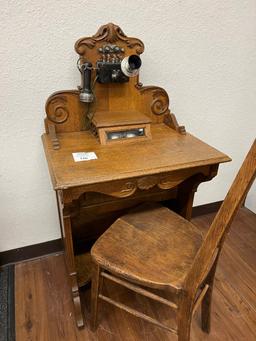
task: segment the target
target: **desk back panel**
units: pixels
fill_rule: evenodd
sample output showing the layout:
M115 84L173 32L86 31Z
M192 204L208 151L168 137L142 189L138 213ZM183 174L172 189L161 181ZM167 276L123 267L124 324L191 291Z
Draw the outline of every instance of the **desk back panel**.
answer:
M47 116L45 120L46 133L50 133L52 139L58 141L57 133L78 132L86 129L86 115L89 111L93 113L100 111L105 111L106 115L111 115L111 112L121 111L125 112L134 111L140 112L150 118L152 124L165 122L172 128L184 134L184 127L179 126L173 114L170 114L169 105L169 96L163 88L155 86L144 86L139 81L139 76L129 78L129 82L123 83L115 83L101 84L95 81L94 91L96 100L90 104L80 102L79 97L79 90L67 90L55 92L48 98L45 108ZM107 44L114 44L119 46L124 49L124 56L128 56L134 54L140 55L144 50L144 45L142 41L136 38L127 37L119 26L109 22L109 24L101 26L97 33L91 37L80 38L75 44L75 50L80 55L81 62L90 61L95 68L97 60L100 58L99 48ZM92 74L92 80L94 80L97 72L93 69ZM59 148L59 144L56 142L55 149Z

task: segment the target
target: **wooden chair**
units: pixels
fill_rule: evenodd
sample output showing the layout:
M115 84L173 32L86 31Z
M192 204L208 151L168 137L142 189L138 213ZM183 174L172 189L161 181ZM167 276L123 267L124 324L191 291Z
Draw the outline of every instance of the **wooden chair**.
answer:
M204 238L196 226L175 213L164 207L151 204L137 208L130 213L118 219L96 242L91 251L93 262L93 272L91 296L91 311L92 315L91 328L95 331L97 324L98 298L110 303L134 315L177 334L179 341L189 340L191 320L194 312L201 303L202 315L202 328L205 332L210 333L210 315L214 276L218 260L225 236L237 211L242 203L256 175L256 140L255 140L221 207ZM177 314L177 328L171 328L148 316L110 298L103 295L101 291L102 282L104 278L108 279L152 299L160 302L175 310ZM158 295L154 289L168 290L172 298L172 302Z

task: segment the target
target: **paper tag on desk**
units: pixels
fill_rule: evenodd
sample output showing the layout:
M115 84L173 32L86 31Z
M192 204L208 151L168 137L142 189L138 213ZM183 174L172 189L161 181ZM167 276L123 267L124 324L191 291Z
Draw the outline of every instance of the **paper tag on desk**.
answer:
M95 153L93 152L79 152L75 153L72 153L73 157L75 162L86 161L93 160L97 159L97 157Z

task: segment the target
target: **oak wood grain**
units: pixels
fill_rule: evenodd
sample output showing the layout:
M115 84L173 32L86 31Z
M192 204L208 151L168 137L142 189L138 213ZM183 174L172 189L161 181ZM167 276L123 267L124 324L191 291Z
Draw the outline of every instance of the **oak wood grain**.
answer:
M128 125L126 126L147 123L151 123L151 119L142 113L136 111L132 111L126 112L125 111L115 112L99 111L94 114L92 121L97 128L102 127L114 127L122 125Z
M52 150L50 137L46 133L42 137L54 188L59 189L67 188L81 185L111 181L138 176L163 173L178 170L220 163L230 161L229 157L206 144L190 134L181 135L170 129L165 124L159 124L151 127L152 140L146 140L122 145L122 149L119 145L101 145L90 132L84 132L59 134L59 138L62 148L58 150ZM99 159L83 162L74 162L72 155L73 152L94 151Z
M129 280L143 284L148 287L168 289L170 284L175 290L181 289L181 285L184 280L184 275L192 265L193 259L198 251L202 243L202 237L200 232L193 224L166 208L155 204L145 204L134 210L130 213L118 219L96 242L91 251L92 259L105 269L118 275L123 276Z

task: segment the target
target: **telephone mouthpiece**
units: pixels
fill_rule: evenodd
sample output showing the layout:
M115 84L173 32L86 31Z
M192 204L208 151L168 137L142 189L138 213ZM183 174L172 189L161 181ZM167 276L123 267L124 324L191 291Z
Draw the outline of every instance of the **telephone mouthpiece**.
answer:
M141 63L141 58L137 55L131 55L129 56L124 58L121 63L121 69L124 74L128 77L133 77L137 75L138 75L142 62Z

